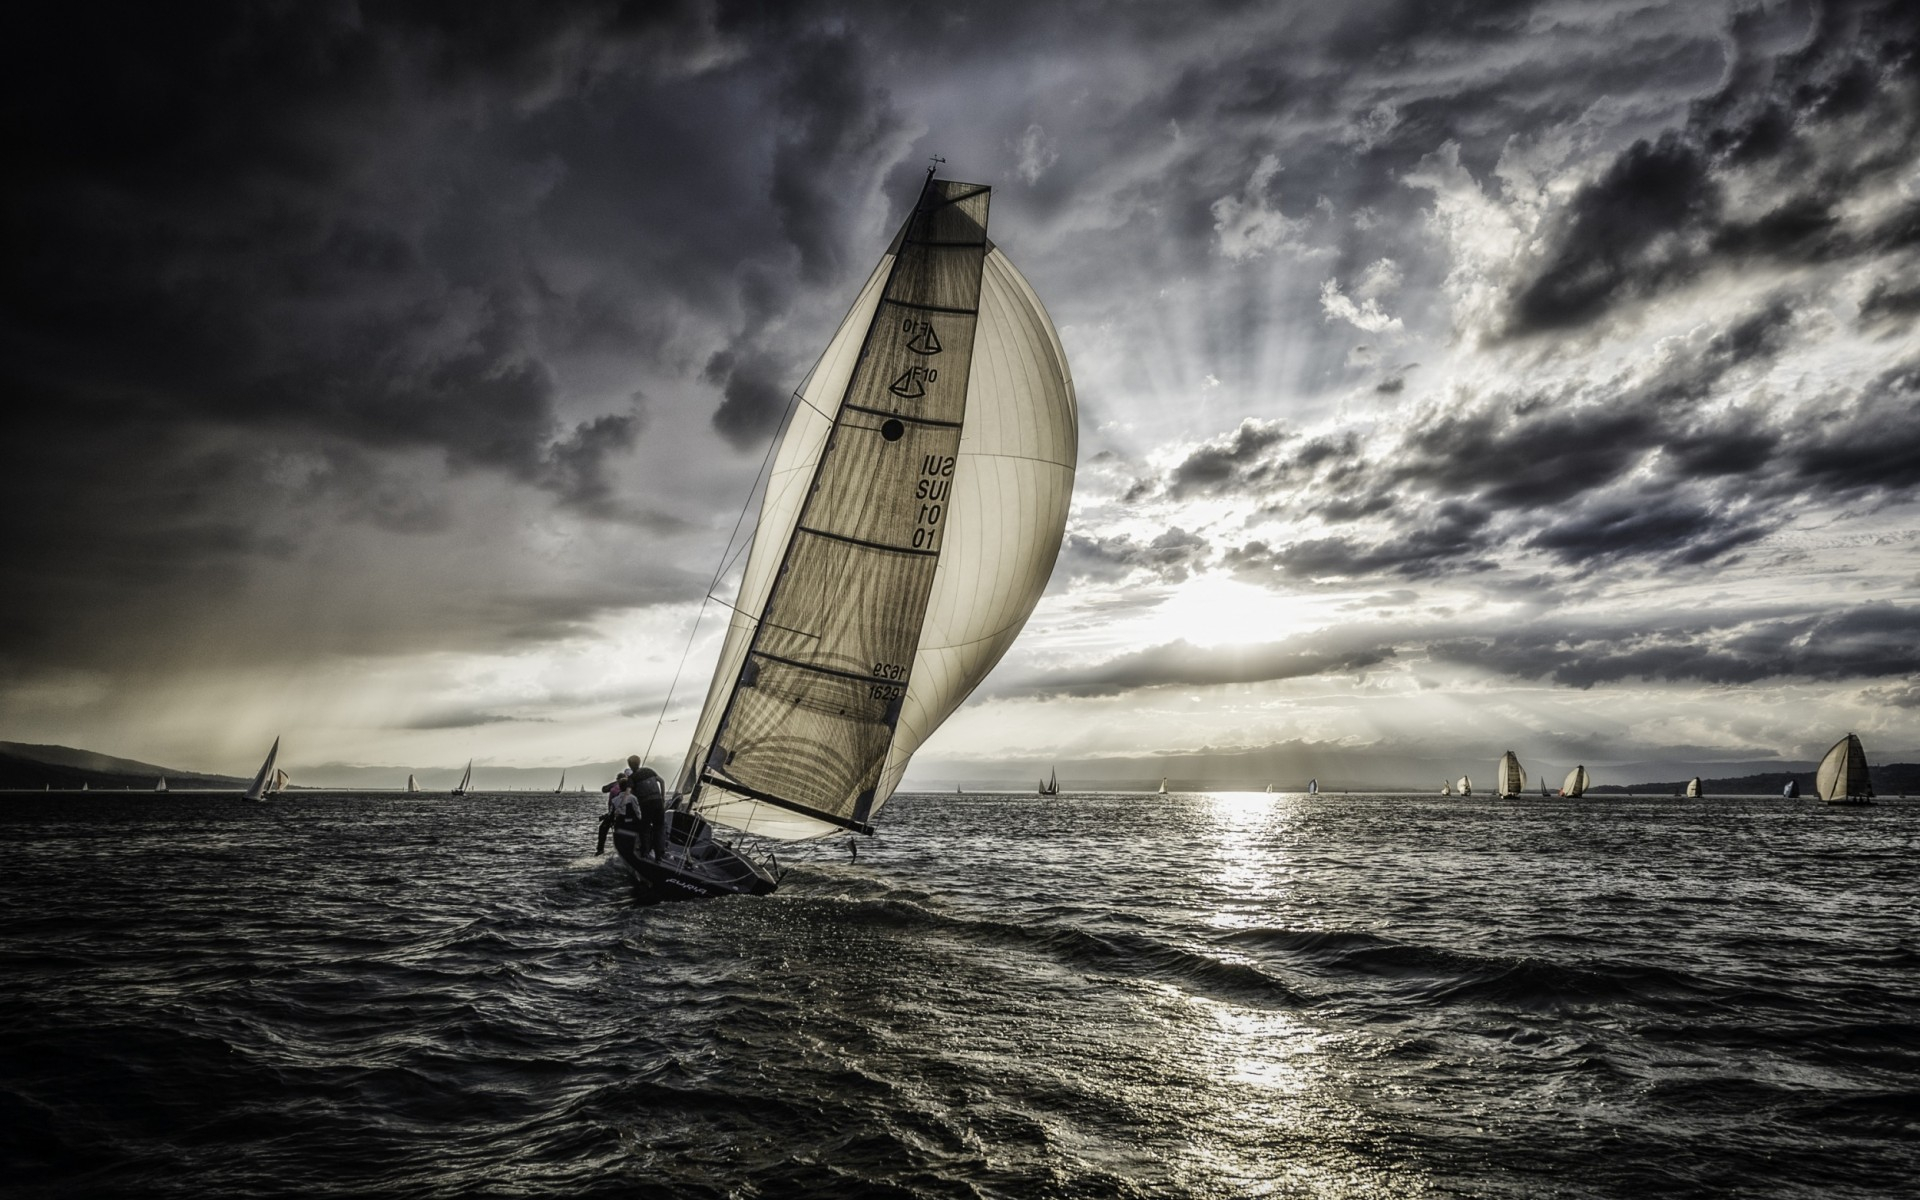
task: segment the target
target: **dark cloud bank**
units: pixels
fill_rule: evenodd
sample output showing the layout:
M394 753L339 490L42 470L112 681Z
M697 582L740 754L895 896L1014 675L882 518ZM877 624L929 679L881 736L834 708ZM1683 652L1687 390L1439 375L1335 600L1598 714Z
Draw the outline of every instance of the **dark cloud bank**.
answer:
M752 459L837 312L817 311L864 270L868 209L902 203L928 149L906 99L933 74L915 55L937 34L940 84L972 80L974 141L1030 166L1020 197L1030 228L1046 231L1098 201L1099 242L1067 231L1050 304L1096 317L1120 283L1217 265L1221 197L1234 195L1332 247L1324 273L1350 280L1387 254L1409 263L1409 287L1438 285L1414 247L1429 198L1406 179L1446 145L1483 179L1511 139L1571 120L1595 101L1719 78L1677 123L1608 147L1546 224L1479 339L1514 360L1600 339L1644 305L1720 279L1839 264L1871 276L1850 321L1867 337L1909 338L1920 295L1920 209L1913 198L1862 217L1847 200L1912 170L1920 121L1920 36L1910 4L1742 10L1684 36L1656 33L1550 58L1520 54L1541 37L1534 4L1306 6L1254 22L1243 8L964 6L932 15L897 6L708 4L258 5L36 7L15 20L3 82L14 180L5 197L0 524L13 572L0 600L0 663L19 671L111 665L137 642L220 625L222 598L355 528L418 544L455 535L489 486L580 529L621 525L626 549L550 586L514 577L444 607L462 576L442 570L385 633L261 627L262 648L525 644L627 604L680 595L644 558L698 511L636 505L620 473L643 461L694 479L693 450ZM1909 499L1920 477L1920 357L1815 406L1720 405L1726 386L1820 336L1814 298L1785 286L1622 385L1531 387L1524 377L1466 398L1427 395L1411 366L1391 368L1375 393L1415 415L1386 452L1353 433L1308 433L1262 413L1133 488L1138 505L1221 497L1319 520L1318 534L1283 544L1187 525L1147 537L1080 532L1062 557L1069 576L1177 579L1211 566L1284 587L1474 576L1518 548L1575 577L1612 569L1690 571L1737 561L1813 503L1874 507ZM1628 677L1733 680L1753 671L1886 677L1915 632L1909 607L1849 608L1809 652L1793 621L1598 637L1526 632L1446 642L1434 654L1580 686ZM1250 666L1191 649L1143 651L1058 685L1084 691L1359 670L1407 652L1394 637L1346 646L1283 646ZM1344 82L1473 58L1524 65L1458 74L1373 104ZM1034 78L1101 79L1100 104L995 87L1014 65ZM1114 183L1110 171L1175 130L1177 150L1146 182ZM1242 352L1264 336L1251 303L1217 333ZM1277 129L1290 131L1284 168L1247 183ZM710 446L653 441L690 409ZM1367 238L1335 233L1327 210L1373 213ZM650 371L666 386L600 377L610 359ZM1345 350L1331 339L1301 353L1334 362Z

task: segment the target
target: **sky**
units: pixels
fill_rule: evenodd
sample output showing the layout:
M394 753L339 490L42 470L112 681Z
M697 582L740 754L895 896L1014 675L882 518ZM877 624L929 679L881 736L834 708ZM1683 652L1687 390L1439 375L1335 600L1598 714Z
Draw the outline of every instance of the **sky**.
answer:
M1020 643L918 756L908 786L1025 779L1057 763L1064 782L1297 785L1300 778L1425 787L1515 750L1536 774L1588 763L1600 783L1812 758L1851 729L1876 761L1920 759L1920 10L1907 3L984 3L980 4L238 3L39 6L15 16L1 76L14 180L5 191L0 430L0 739L67 744L198 770L248 773L276 734L295 776L318 782L353 768L541 770L644 752L676 764L707 683L724 610L703 600L786 403L906 212L926 168L995 188L990 234L1033 283L1061 332L1081 405L1079 480L1058 568Z

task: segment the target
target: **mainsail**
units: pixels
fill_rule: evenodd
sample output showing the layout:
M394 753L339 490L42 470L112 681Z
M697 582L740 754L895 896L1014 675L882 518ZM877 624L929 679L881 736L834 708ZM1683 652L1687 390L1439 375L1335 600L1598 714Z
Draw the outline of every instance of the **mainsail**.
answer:
M1581 797L1591 784L1590 776L1584 765L1578 765L1566 776L1561 790L1563 795L1567 797Z
M562 774L556 787L553 794L561 794L564 790L564 786L566 775L564 768Z
M1444 781L1440 793L1443 796L1452 796L1454 793L1454 789L1451 783Z
M729 630L678 782L704 818L749 833L798 841L849 828L863 831L895 790L913 753L989 673L1023 627L1053 568L1070 500L1077 449L1077 416L1063 348L1033 289L986 237L989 188L929 177L908 219L808 378L775 456Z
M266 758L245 794L245 799L257 801L261 800L268 790L280 741L277 736Z
M1793 780L1789 780L1782 792L1783 798L1798 798L1800 794L1797 781Z
M466 767L462 777L452 794L457 796L464 795L470 786L472 777L472 760L470 760Z
M1829 750L1819 765L1816 777L1817 790L1822 800L1830 803L1861 802L1873 798L1873 792L1863 746L1856 735L1849 733Z
M416 780L414 775L410 773L404 790L408 793L417 793L418 789Z
M167 792L168 786L165 777L161 776L158 780L154 789L157 792Z
M1502 797L1517 795L1525 790L1527 776L1516 755L1512 750L1504 752L1496 767L1497 794Z

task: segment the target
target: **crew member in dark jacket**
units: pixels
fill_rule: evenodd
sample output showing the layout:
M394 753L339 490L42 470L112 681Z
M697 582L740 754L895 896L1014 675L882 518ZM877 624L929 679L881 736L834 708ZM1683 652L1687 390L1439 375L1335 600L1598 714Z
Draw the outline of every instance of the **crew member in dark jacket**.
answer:
M640 827L637 847L640 852L658 858L664 857L667 850L666 808L664 782L651 767L638 767L630 782L640 808Z

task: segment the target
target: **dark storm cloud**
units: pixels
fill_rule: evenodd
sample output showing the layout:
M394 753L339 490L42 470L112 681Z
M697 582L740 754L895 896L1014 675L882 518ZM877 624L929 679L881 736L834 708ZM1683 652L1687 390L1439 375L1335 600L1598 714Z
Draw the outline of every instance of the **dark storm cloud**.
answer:
M1453 500L1437 506L1424 524L1402 518L1402 531L1377 541L1342 536L1303 539L1277 548L1256 539L1223 555L1223 564L1240 577L1257 579L1270 573L1300 581L1334 578L1347 579L1381 575L1417 579L1452 573L1472 573L1493 569L1494 563L1485 555L1494 542L1487 528L1491 516L1485 508Z
M1391 659L1394 649L1376 641L1342 646L1316 645L1316 638L1253 646L1198 647L1181 640L1126 654L1087 668L1057 672L1034 681L1022 690L1039 695L1103 696L1162 686L1215 686L1359 672Z
M1138 570L1163 582L1181 582L1210 552L1210 544L1205 538L1178 527L1172 527L1143 542L1124 535L1101 538L1071 533L1063 543L1058 576L1067 579L1090 579L1108 582L1120 580Z
M1693 624L1671 624L1655 629L1527 629L1480 639L1436 642L1428 648L1434 660L1468 665L1523 678L1546 678L1576 688L1626 680L1677 681L1730 685L1784 677L1830 680L1908 675L1920 670L1920 608L1876 602L1820 616L1734 622L1704 618Z
M1766 262L1802 264L1872 256L1914 245L1920 229L1914 205L1844 223L1840 206L1867 183L1894 177L1909 166L1920 139L1920 39L1910 4L1821 5L1805 48L1771 59L1748 48L1766 21L1755 11L1733 20L1739 59L1721 93L1697 104L1686 127L1633 143L1578 192L1556 219L1536 266L1512 290L1508 330L1523 335L1587 327L1625 302L1693 280L1714 267ZM1729 191L1768 198L1764 208L1730 202Z

